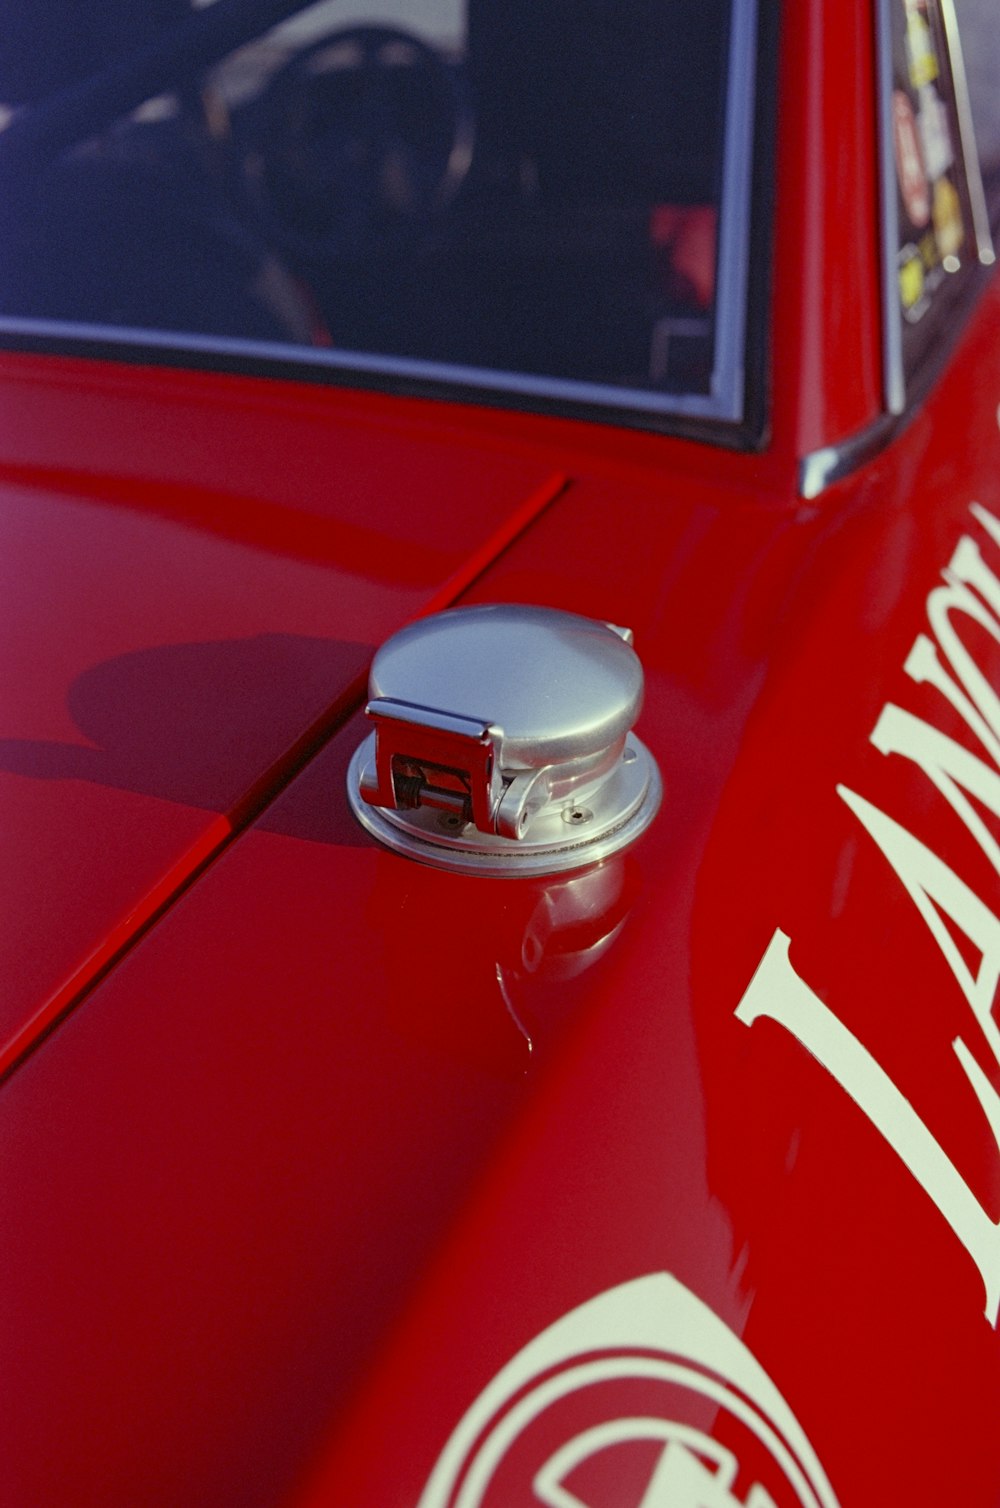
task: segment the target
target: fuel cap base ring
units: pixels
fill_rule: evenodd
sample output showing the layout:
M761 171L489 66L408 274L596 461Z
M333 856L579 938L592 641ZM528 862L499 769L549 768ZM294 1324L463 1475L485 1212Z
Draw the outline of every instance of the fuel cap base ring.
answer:
M601 788L602 801L592 806L579 797L535 821L531 838L519 841L480 832L472 824L448 823L448 815L423 809L402 812L368 804L359 793L364 772L375 760L375 734L370 734L354 753L348 772L348 798L355 817L374 838L394 851L419 862L465 874L476 874L486 877L534 877L567 872L602 861L635 842L654 819L662 800L662 781L654 758L634 734L628 733L619 769Z

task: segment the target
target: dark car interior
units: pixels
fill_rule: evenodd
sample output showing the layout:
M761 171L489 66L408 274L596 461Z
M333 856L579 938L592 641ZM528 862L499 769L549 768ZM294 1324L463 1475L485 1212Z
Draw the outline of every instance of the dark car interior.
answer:
M705 392L710 380L729 0L468 0L449 34L418 26L421 6L404 7L406 25L337 20L329 3L311 31L307 10L292 37L272 23L305 8L288 0L221 0L193 11L186 0L1 0L0 96L9 119L0 136L0 169L8 210L0 227L0 313L22 318L280 342L639 389Z

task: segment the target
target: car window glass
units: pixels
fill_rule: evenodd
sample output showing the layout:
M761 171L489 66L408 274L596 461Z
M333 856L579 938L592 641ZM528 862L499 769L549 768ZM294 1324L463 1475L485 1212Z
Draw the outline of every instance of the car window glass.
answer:
M983 178L994 226L1000 221L1000 89L996 86L1000 73L1000 13L995 0L955 0L975 133Z
M290 345L421 373L436 371L501 389L740 417L753 70L729 77L734 18L753 16L750 0L509 0L500 8L491 0L323 0L202 68L179 65L171 84L115 120L95 119L71 142L4 159L4 145L68 91L86 89L103 69L154 49L194 15L187 0L0 0L4 45L0 73L0 166L16 209L0 224L0 316Z
M897 308L900 320L889 330L890 388L895 387L893 407L901 408L914 382L935 355L955 318L956 308L981 263L993 260L963 62L951 0L886 0L890 22L884 41L889 53L884 74L887 143L886 266L890 309Z

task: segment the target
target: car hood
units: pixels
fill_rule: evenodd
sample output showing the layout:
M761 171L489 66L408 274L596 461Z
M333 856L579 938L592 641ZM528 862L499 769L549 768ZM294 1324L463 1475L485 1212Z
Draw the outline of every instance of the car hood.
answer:
M0 774L5 884L0 926L0 1073L10 1066L220 849L359 700L371 649L407 619L448 603L559 490L563 480L539 465L459 443L429 422L388 417L375 403L331 405L330 395L263 384L152 371L115 372L95 364L7 357L0 375L0 564L5 619Z
M453 1423L513 1342L550 1322L553 1279L563 1308L605 1286L617 1265L621 1203L640 1219L628 1262L702 1273L700 1290L730 1322L740 1319L741 1298L731 1279L731 1235L711 1193L696 1038L685 1002L697 861L760 682L765 646L754 634L768 581L783 580L802 547L793 517L724 506L709 486L670 491L650 476L641 484L578 479L466 594L466 599L538 601L632 625L649 677L640 733L664 765L665 809L634 853L552 883L445 874L379 849L348 811L345 768L365 729L359 714L345 724L129 951L5 1088L3 1129L24 1183L45 1182L45 1203L19 1223L5 1278L23 1367L15 1413L19 1472L36 1497L57 1503L65 1490L33 1421L58 1419L62 1458L75 1460L74 1506L126 1496L142 1503L316 1501L413 1508ZM56 1398L45 1357L56 1334L66 1362ZM412 1368L436 1350L435 1387L426 1397ZM518 1295L514 1329L490 1305L513 1285ZM455 1347L452 1319L460 1311L473 1345ZM85 1354L94 1366L86 1391L72 1381ZM526 1156L532 1184L521 1196L512 1191ZM384 1418L405 1443L390 1449L380 1435ZM500 1231L493 1220L508 1192L515 1200ZM662 1184L664 1203L640 1193L648 1178ZM466 1278L479 1263L474 1299Z
M993 1225L1000 1199L994 1130L952 1044L959 1038L989 1066L955 961L855 813L872 809L940 863L995 907L996 872L918 756L888 758L871 735L893 703L944 737L969 742L960 707L904 669L920 634L947 634L929 596L960 594L952 562L982 563L989 602L1000 602L1000 467L972 510L949 462L960 394L949 412L929 402L899 439L893 467L873 465L811 505L728 488L683 474L679 446L664 440L662 462L599 465L581 442L573 481L466 589L462 600L542 603L633 627L648 693L637 731L662 767L664 807L638 846L609 863L550 883L448 875L377 847L350 815L343 783L364 719L339 723L3 1087L0 1138L11 1170L4 1185L3 1330L18 1376L2 1402L10 1436L4 1469L21 1501L80 1508L115 1503L407 1508L649 1502L667 1424L726 1447L704 1496L831 1505L995 1500L998 1357L976 1260L942 1215L924 1159ZM995 685L997 630L982 597L955 628ZM992 402L966 420L969 446L1000 456ZM797 981L789 1001L772 984L783 937ZM551 463L526 467L524 491L550 486ZM454 453L482 456L479 420ZM376 477L385 428L366 429ZM523 465L516 440L491 458ZM898 1122L922 1135L899 1151Z

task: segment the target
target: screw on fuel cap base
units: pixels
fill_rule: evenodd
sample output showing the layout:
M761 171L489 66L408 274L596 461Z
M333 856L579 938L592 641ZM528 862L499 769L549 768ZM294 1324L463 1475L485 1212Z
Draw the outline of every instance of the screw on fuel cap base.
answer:
M375 729L355 753L348 774L348 795L354 813L369 832L395 851L439 867L489 875L541 875L584 867L624 848L645 830L658 809L663 789L654 759L631 730L642 704L643 671L627 630L553 609L501 604L451 610L413 623L388 640L376 654L371 671L367 712Z

